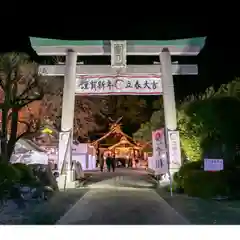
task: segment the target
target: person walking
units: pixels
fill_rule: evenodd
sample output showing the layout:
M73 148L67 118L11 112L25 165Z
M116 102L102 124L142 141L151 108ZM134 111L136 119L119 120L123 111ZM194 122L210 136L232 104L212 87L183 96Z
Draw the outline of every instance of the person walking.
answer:
M108 172L110 172L111 168L111 162L112 160L110 155L109 152L106 159L106 163Z
M104 158L102 153L100 156L99 162L100 164L100 171L103 172L104 164Z
M113 172L115 172L116 162L115 154L113 154L111 160L111 167Z

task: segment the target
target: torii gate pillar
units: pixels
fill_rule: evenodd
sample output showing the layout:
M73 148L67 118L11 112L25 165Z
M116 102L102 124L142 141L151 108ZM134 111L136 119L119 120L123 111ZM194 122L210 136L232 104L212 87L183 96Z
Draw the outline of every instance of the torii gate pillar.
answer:
M61 127L61 131L59 135L59 151L58 168L61 172L63 165L64 161L66 164L66 173L59 176L58 184L60 189L71 188L75 188L75 182L73 178L72 161L72 145L73 127L74 115L75 99L76 77L77 53L68 49L66 57L66 63L64 79L64 83L62 105Z
M172 72L172 67L171 56L168 48L164 48L160 54L160 62L161 70L160 68L162 82L163 92L164 111L165 123L165 130L167 147L168 151L169 171L170 175L179 170L181 163L181 156L180 143L179 134L177 131L177 125L176 106L175 101L174 86Z

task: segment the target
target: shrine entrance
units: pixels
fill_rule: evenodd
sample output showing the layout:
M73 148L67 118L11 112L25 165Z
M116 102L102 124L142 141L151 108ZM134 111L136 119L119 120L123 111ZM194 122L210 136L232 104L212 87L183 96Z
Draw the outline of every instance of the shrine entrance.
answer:
M134 141L132 137L129 136L122 131L120 122L122 118L120 118L115 122L110 124L109 131L102 136L102 137L95 141L91 143L97 151L97 159L105 158L110 155L115 158L117 167L130 167L134 168L139 167L146 167L147 163L146 155L143 150L144 145L141 144ZM113 141L106 141L110 139Z
M41 66L40 71L47 75L64 75L63 103L62 108L61 131L59 135L59 151L58 168L61 174L59 182L59 188L63 185L71 187L73 183L72 177L73 173L72 164L72 151L71 147L74 112L75 94L83 96L118 95L163 95L165 122L165 132L167 151L167 161L169 172L172 173L178 170L181 165L180 144L179 136L177 130L176 109L175 102L173 76L175 74L190 74L192 75L197 74L197 65L189 65L182 68L180 65L172 64L170 51L168 47L159 47L158 53L159 55L159 64L147 65L127 65L127 54L129 54L129 49L127 52L127 41L111 41L111 66L103 65L77 65L77 58L80 50L75 51L76 47L65 47L64 52L66 56L66 66L49 67L45 70L46 66ZM122 138L119 143L112 147L117 154L126 156L131 150L138 150L136 146L131 145L127 138ZM49 51L50 48L42 47L42 51ZM150 48L148 48L144 54L149 54ZM59 51L62 49L54 47L55 51ZM137 53L133 55L142 55L141 51ZM64 180L60 180L62 175ZM91 51L88 48L84 50Z
M59 184L71 187L73 182L72 178L73 174L71 159L71 148L70 144L72 137L72 130L70 131L73 127L74 102L75 94L83 96L114 95L163 95L165 120L165 128L167 151L167 156L164 160L164 169L168 170L170 174L175 172L181 167L180 141L177 129L176 110L175 103L173 79L171 57L168 49L163 49L160 55L160 60L159 73L145 73L145 69L132 70L130 73L126 62L126 51L124 51L124 42L113 42L112 59L111 74L81 74L76 76L76 67L77 53L68 50L67 57L65 79L64 84L62 114L62 126L63 130L59 143L59 162L58 160L59 169L63 169L63 166L65 166L66 177L64 177L64 182ZM172 140L168 138L170 132L175 135L175 144L170 153L169 142ZM116 47L118 47L121 46L121 52L119 53ZM116 151L120 149L115 146ZM122 150L119 154L123 154Z

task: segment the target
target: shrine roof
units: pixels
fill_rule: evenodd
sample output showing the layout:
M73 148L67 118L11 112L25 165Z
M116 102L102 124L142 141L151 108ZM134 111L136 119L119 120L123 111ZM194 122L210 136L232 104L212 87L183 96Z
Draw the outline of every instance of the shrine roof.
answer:
M105 139L109 137L114 134L118 134L123 137L126 137L129 142L134 142L134 140L129 136L122 131L120 125L119 126L118 124L110 128L110 130L100 138L92 143L94 144L92 145L99 143Z
M128 146L136 148L140 148L135 142L131 142L126 138L128 137L123 136L118 143L115 144L107 148L110 150L114 149L115 147L119 147L123 146L121 147L126 147L127 144Z

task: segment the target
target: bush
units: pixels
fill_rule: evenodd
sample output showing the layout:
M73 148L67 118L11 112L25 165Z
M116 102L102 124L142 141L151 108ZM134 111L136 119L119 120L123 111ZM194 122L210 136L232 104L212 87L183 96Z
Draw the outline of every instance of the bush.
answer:
M182 189L184 189L185 179L188 178L190 172L192 172L194 170L200 170L202 168L203 164L203 162L201 161L198 161L194 162L188 162L181 166L181 167L178 172L175 173L173 177L173 179L175 183L177 188Z
M165 189L167 192L171 192L171 187L172 187L172 191L176 193L180 193L182 192L178 190L180 190L178 186L175 182L172 182L172 186L169 185L166 186Z
M42 186L50 186L52 189L57 190L58 190L58 186L55 177L53 175L52 171L49 165L32 164L31 166L34 172L34 174L37 178L38 179L38 183Z
M10 192L12 188L20 179L20 172L10 164L4 163L0 163L0 198L2 198L8 195Z
M225 169L224 171L214 172L207 172L203 170L203 161L198 161L196 162L189 162L181 166L180 170L174 174L173 179L176 186L175 188L179 191L183 192L191 196L205 198L209 198L214 197L219 195L222 196L230 196L236 198L240 198L240 189L239 185L240 179L240 168L236 167Z
M24 184L25 186L25 184L30 185L34 183L35 183L36 179L36 177L34 176L32 168L25 164L20 163L16 163L12 165L18 172L19 170L20 175L19 182L20 184Z
M240 120L240 115L235 113L239 111L240 105L240 100L234 97L219 96L210 98L204 100L186 101L180 106L178 113L178 126L181 138L181 146L188 157L193 161L202 160L204 156L216 158L223 158L229 162L233 161L235 153L235 147L239 144L240 126L239 124Z
M217 196L229 196L235 194L239 180L240 176L240 170L236 169L232 169L216 172L208 172L203 170L203 161L198 161L196 162L189 162L181 166L180 170L174 175L174 181L176 184L178 189L180 189L190 196L205 198L209 198Z
M188 176L184 181L184 192L190 196L205 198L210 198L218 196L229 196L231 191L228 182L228 177L231 173L227 171L209 172L204 171L200 170L194 170L190 172L188 172Z
M230 173L227 176L227 183L229 187L231 194L232 197L237 198L235 197L239 198L240 196L240 188L239 184L240 180L240 169L237 167L235 167L235 168L228 171Z

